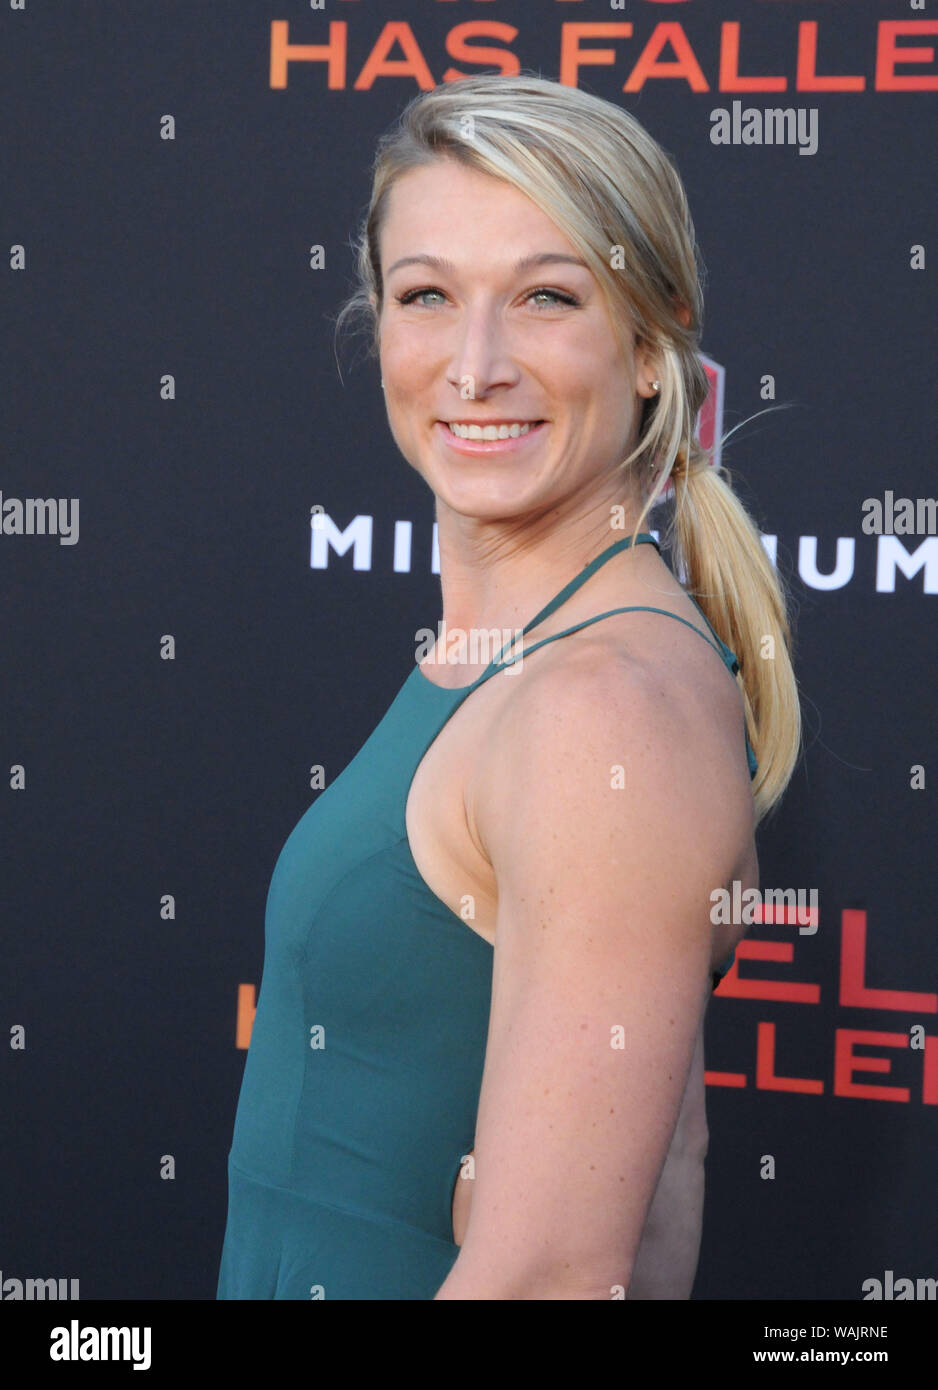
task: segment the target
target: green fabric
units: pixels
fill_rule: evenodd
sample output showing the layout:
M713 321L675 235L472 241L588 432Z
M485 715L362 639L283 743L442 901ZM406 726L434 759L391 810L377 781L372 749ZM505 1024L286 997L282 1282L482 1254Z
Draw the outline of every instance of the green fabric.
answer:
M266 903L263 975L228 1159L229 1206L217 1288L217 1299L432 1299L458 1254L451 1228L451 1199L463 1157L472 1148L487 1036L493 951L489 943L444 904L421 879L408 844L404 814L409 787L423 755L463 700L503 664L494 660L480 678L459 689L440 688L414 667L380 723L350 763L305 812L286 840L273 872ZM548 616L610 556L630 543L627 538L608 548L529 623L526 632ZM644 532L638 542L656 543Z

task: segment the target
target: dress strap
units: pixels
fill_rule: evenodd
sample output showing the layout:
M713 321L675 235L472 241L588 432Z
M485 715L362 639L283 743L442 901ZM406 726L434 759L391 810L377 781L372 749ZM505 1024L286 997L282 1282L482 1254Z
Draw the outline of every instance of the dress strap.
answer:
M557 640L614 614L636 611L654 612L681 622L693 631L713 649L733 676L739 673L739 664L736 655L718 635L695 599L688 594L713 637L713 641L695 625L669 610L641 605L615 608L594 616L522 648L518 655L505 656L500 652L489 664L485 671L468 687L462 688L464 696L498 671L512 665L541 646ZM611 556L632 545L632 537L625 537L614 543L593 560L560 591L522 630L522 637L553 613ZM759 768L746 731L745 741L750 777L754 777ZM635 538L635 544L651 543L661 553L659 544L651 533L641 532ZM516 639L512 639L505 647L509 651Z
M657 613L680 622L696 633L720 658L733 676L739 672L739 664L734 652L717 635L711 625L707 624L716 639L716 645L698 627L673 612L655 607L634 605L613 609L586 619L560 632L539 640L528 646L518 655L498 659L499 667L507 667L531 653L539 647L568 635L614 614L638 611ZM744 728L746 753L750 779L754 778L758 770L758 763L748 736L748 729ZM705 622L707 618L697 606Z
M524 635L554 612L597 570L614 554L631 546L633 537L625 537L614 543L596 557L555 596L521 631ZM641 532L635 538L635 544L651 543L661 553L660 547L654 536L646 532Z
M521 654L505 658L501 663L507 666L528 655L542 645L563 637L612 615L636 611L645 611L661 614L677 620L693 631L713 649L729 667L728 655L738 670L735 656L724 644L716 645L697 627L678 615L662 608L634 605L612 609L586 619L564 630L526 646Z
M669 617L682 623L693 631L713 649L733 676L739 672L739 664L734 652L713 631L717 646L697 627L678 615L662 608L635 605L611 610L584 620L566 629L527 646L519 656L509 656L503 660L499 657L499 666L508 667L541 646L570 634L614 614L637 611L653 612ZM758 770L758 763L748 736L748 729L744 728L746 753L750 779L754 778ZM706 617L697 607L706 622Z
M730 658L729 663L733 675L739 672L739 664L736 655L732 650L718 635L698 602L689 592L685 590L688 597L694 605L724 655Z

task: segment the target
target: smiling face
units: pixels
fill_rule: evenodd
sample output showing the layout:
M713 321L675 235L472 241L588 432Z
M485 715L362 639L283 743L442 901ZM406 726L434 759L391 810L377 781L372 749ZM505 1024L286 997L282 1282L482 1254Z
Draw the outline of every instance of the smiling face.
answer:
M612 495L619 501L627 491L615 468L636 444L643 397L652 396L653 361L638 349L623 358L599 284L574 247L545 213L515 187L445 157L400 176L390 189L380 242L384 295L379 324L380 358L390 428L400 451L443 503L459 514L486 520L525 516L577 497ZM464 438L448 428L457 423L483 427L483 438Z

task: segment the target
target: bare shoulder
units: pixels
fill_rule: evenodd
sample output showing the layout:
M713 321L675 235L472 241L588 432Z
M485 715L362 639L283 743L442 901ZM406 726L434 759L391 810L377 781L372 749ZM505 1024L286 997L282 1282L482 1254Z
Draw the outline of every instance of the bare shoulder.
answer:
M679 1125L679 1146L696 1156L705 1142L697 1126L695 1064L709 992L713 937L710 892L725 883L738 862L745 820L733 797L714 793L714 780L725 774L724 734L666 677L667 653L657 662L633 661L609 642L598 661L592 644L559 644L551 662L534 660L519 678L514 692L502 698L475 782L477 831L498 885L491 1014L476 1132L476 1183L454 1296L482 1287L521 1297L556 1296L607 1297L610 1286L630 1283L648 1211Z
M467 789L467 812L476 840L497 873L499 853L511 844L519 813L524 809L546 819L558 837L577 827L578 817L600 814L640 841L665 833L673 851L684 836L695 857L706 861L710 874L731 876L747 853L752 834L752 799L743 750L742 704L737 688L711 652L682 646L676 654L658 644L649 657L624 650L607 641L558 642L532 659L519 676L504 676L518 685L503 701Z

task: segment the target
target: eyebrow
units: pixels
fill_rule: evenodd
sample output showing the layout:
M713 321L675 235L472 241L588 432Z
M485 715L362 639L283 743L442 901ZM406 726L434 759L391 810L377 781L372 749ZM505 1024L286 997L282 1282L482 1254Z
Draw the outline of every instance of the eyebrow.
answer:
M586 262L579 258L568 254L547 252L536 254L521 258L515 265L514 272L519 273L531 268L551 263L563 263L575 265L588 269ZM395 269L412 264L426 264L439 270L455 273L456 269L455 265L446 259L427 254L419 254L399 259L385 272L389 276Z

